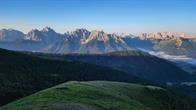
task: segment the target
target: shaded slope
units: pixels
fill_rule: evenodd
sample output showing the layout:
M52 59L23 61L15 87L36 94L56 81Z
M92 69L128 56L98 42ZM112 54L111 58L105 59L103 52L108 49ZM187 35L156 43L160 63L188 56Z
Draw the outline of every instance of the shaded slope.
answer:
M22 53L11 51L0 49L0 105L4 104L16 99L33 93L39 90L47 88L66 81L75 80L81 80L79 81L88 80L105 80L120 81L133 82L137 80L139 80L133 76L129 74L114 70L108 68L90 64L71 61L61 61L49 59L42 59L34 56L28 55Z
M158 58L147 53L140 51L121 51L117 52L114 52L106 54L94 55L79 54L63 55L37 54L38 56L57 59L72 61L80 61L104 66L123 71L127 73L129 73L133 74L138 77L143 79L155 81L157 82L166 84L167 82L178 83L185 81L195 81L196 79L191 75L180 68L176 66L172 63L166 60Z
M73 82L68 82L42 91L14 102L3 107L0 110L29 110L27 109L36 110L196 110L196 103L192 100L186 97L180 96L161 88L153 86L145 86L141 85L124 83L117 82L97 81L85 82L81 82L71 81Z

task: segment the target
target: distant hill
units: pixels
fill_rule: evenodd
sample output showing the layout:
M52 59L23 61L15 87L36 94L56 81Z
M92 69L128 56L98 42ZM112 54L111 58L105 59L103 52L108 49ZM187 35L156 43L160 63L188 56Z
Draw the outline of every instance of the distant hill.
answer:
M156 57L144 52L140 51L134 51L136 50L132 51L122 51L114 52L103 54L70 54L66 55L54 54L45 54L39 53L41 54L36 54L34 53L35 56L38 56L47 58L64 60L69 61L79 61L94 64L108 67L128 73L133 74L138 77L144 79L154 81L160 83L166 84L167 83L175 83L196 81L196 76L192 75L178 67L174 64L166 60Z
M5 104L9 102L25 96L46 88L50 87L63 82L73 80L83 81L96 80L104 80L117 81L134 82L138 82L136 81L142 82L142 81L132 75L105 67L95 65L91 64L83 63L75 61L62 61L51 59L44 59L18 52L10 51L2 49L0 49L0 105Z
M163 88L148 85L144 86L143 85L123 83L117 82L97 81L85 82L81 82L71 81L36 93L4 106L0 108L0 110L29 110L27 109L34 110L196 110L196 102L184 96L180 96Z

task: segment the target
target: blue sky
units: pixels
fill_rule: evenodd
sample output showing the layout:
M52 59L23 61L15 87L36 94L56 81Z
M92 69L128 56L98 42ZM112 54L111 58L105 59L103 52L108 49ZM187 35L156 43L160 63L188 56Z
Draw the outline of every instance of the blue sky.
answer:
M1 0L0 5L0 28L12 28L27 32L33 28L37 28L40 29L46 26L50 26L58 32L62 33L68 30L73 30L76 28L86 28L90 30L103 30L107 32L123 32L132 33L145 32L164 31L179 32L196 33L196 0Z

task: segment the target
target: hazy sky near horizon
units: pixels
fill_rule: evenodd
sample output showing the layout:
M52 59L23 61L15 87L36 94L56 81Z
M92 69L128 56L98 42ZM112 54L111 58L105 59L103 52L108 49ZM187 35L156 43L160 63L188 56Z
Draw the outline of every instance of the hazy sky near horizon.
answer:
M58 32L63 33L69 30L73 30L76 28L86 28L90 30L103 30L107 32L123 32L130 33L149 32L164 31L179 32L196 33L196 0L0 0L0 29L5 28L12 28L20 30L26 33L27 32L34 28L41 29L46 26L51 27Z

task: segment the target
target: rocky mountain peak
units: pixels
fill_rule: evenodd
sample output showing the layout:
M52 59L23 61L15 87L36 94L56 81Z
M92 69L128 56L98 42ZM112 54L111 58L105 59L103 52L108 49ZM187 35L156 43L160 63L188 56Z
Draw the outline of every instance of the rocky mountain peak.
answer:
M87 29L83 28L79 29L77 29L76 28L75 33L85 33L89 32Z
M81 28L82 29L77 29L74 31L65 33L64 35L67 35L73 39L78 40L83 40L87 38L90 34L90 33L87 29Z
M21 32L14 29L4 29L0 30L0 40L3 41L7 41L5 42L9 41L22 40L24 37L24 33Z
M105 42L109 40L109 38L108 34L104 33L106 32L100 31L94 30L96 31L92 31L87 39L82 42L82 44L85 44L93 40L96 40Z
M40 36L41 32L37 29L32 29L31 31L26 34L25 39L27 40L40 41L41 40Z
M41 32L55 32L53 29L47 26L41 30L43 31Z
M178 33L177 36L181 38L190 39L194 38L194 36L186 33Z
M183 33L179 33L165 32L153 32L149 33L143 33L139 35L140 38L145 39L156 39L154 40L158 39L165 40L171 39L182 38L189 39L193 38L193 36L189 34Z

